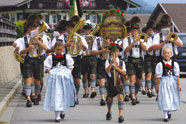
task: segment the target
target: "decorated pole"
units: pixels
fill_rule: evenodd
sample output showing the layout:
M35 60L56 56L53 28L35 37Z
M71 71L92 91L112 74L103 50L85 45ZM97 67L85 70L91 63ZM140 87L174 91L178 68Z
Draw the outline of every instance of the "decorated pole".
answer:
M110 39L112 45L111 46L113 49L110 51L115 52L116 49L113 48L115 48L114 46L116 45L114 45L117 39L124 39L126 37L127 33L127 32L126 28L124 24L125 22L124 13L123 13L118 9L115 8L111 9L109 11L105 11L103 14L102 22L100 30L100 35L105 39ZM114 70L114 86L116 86L117 82L117 77L116 73L117 74L116 70ZM115 53L113 57L115 58ZM114 64L116 64L115 62Z

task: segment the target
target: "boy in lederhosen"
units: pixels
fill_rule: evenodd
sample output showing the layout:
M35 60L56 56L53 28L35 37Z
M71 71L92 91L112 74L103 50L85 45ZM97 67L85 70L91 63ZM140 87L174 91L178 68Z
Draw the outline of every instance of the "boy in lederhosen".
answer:
M83 51L86 51L88 48L88 44L87 44L85 39L81 36L80 35L81 40L80 43L82 48L79 53L78 55L72 55L68 52L70 51L67 51L67 54L71 55L72 59L73 57L74 63L74 68L72 72L73 77L76 89L76 96L77 94L76 104L79 104L78 95L80 87L81 72L81 68L82 56L81 56ZM75 16L74 16L67 22L66 31L67 29L67 33L64 35L68 38L69 33L71 33L71 31L78 22L79 22L80 18L81 17ZM66 45L65 43L65 47L71 46L73 45L70 41L67 41Z
M123 112L123 92L124 86L121 80L121 75L125 75L126 74L126 70L124 61L120 60L118 57L120 53L120 51L122 51L118 44L112 43L111 42L109 48L111 52L111 59L110 57L107 61L106 59L105 67L107 75L107 94L108 98L107 101L107 105L108 111L106 117L107 120L111 120L112 118L112 113L111 109L113 102L113 98L117 95L118 100L118 104L119 114L118 122L121 123L124 121ZM117 81L114 81L115 80Z
M135 104L140 102L137 99L137 94L140 88L142 75L143 65L143 52L145 52L147 48L146 47L146 43L142 42L139 42L139 40L138 36L140 32L139 31L139 25L137 23L133 23L131 24L132 32L132 37L129 37L124 40L124 51L128 57L128 64L126 65L127 69L127 73L130 78L130 93L132 101L131 102L132 105L137 105Z
M26 27L25 27L27 30L25 34L27 35L22 38L22 39L19 46L19 53L25 55L24 68L23 76L25 79L25 90L27 98L27 102L26 105L27 107L31 107L32 106L31 97L30 99L31 91L31 84L33 81L32 77L34 78L35 82L35 92L34 105L39 105L39 101L38 96L40 92L41 86L40 84L42 67L42 55L45 53L43 52L40 57L34 57L28 52L35 49L35 46L31 44L30 43L31 35L29 35L32 31L32 33L38 30L38 29L36 28L40 26L40 22L38 19L38 15L33 15L29 17L26 23ZM47 50L48 49L46 45L45 44L44 45L45 41L42 42L40 39L39 35L35 35L34 38L39 46L45 50ZM33 51L34 54L37 51Z
M144 63L145 79L145 84L147 85L142 84L142 94L145 94L146 92L145 85L147 89L147 95L150 99L152 96L152 85L153 87L152 83L151 78L152 80L152 72L154 75L152 68L152 58L153 52L150 52L146 51L144 54ZM147 23L147 27L146 25L144 32L145 30L145 34L146 32L148 36L148 40L146 41L147 43L147 50L153 45L153 32L154 34L153 25L154 25L153 21L151 21Z
M105 99L105 94L104 96L105 90L105 80L106 76L105 67L106 57L105 59L102 55L104 54L107 55L105 54L109 55L109 51L108 44L109 46L110 41L108 40L103 41L103 38L99 36L95 39L95 40L93 44L92 54L97 56L97 76L96 76L99 81L99 87L101 99L100 101L100 105L103 106L106 104ZM103 46L105 47L102 46L103 44L104 41L106 45L107 43L108 45Z
M87 39L85 35L89 35L92 29L92 25L87 23L84 27L84 33L86 34L82 36L86 39L88 46L88 48L84 53L84 55L82 61L82 66L83 64L82 70L83 78L82 83L83 81L83 87L85 92L83 96L83 98L87 98L89 94L88 87L88 82L87 84L88 79L87 79L89 75L90 79L91 93L90 98L94 98L97 94L95 91L96 77L96 69L97 65L96 56L94 55L92 55L92 50L94 39L94 37L89 37L87 36Z

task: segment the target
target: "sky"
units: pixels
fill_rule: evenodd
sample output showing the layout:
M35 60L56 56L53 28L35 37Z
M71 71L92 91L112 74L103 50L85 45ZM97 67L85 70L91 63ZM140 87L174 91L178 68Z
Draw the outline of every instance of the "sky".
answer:
M158 2L159 3L186 3L186 0L143 0L143 1L148 3L154 6L156 6Z

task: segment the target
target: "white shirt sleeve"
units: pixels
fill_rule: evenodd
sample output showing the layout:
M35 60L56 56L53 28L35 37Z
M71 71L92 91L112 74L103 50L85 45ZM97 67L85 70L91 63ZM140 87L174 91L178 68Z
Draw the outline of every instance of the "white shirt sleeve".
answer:
M109 65L109 60L106 60L105 65L105 70Z
M156 76L157 78L161 78L162 76L163 71L163 67L161 62L159 62L156 66L155 73L156 71Z
M96 38L93 43L92 51L98 50L97 42L97 38Z
M83 46L84 44L87 48L88 50L88 45L84 37L80 36L83 43Z
M25 42L24 43L24 38L22 38L20 39L19 48L19 54L20 54L22 50L26 49Z
M155 35L153 39L153 45L161 43L160 42L160 37L159 33Z
M123 42L123 50L124 52L126 48L129 44L128 43L128 37L126 37Z
M13 42L16 43L16 47L19 47L20 41L21 43L22 38L17 38L19 39L15 39L17 40Z
M179 66L177 62L174 62L174 75L179 76L180 70Z
M74 63L74 62L71 56L66 54L67 67L68 68L74 68L74 65L73 67Z
M53 62L52 59L52 55L50 55L45 59L44 64L44 68L45 72L48 68L49 71L52 67Z
M123 62L123 71L127 72L126 71L126 66L124 60Z

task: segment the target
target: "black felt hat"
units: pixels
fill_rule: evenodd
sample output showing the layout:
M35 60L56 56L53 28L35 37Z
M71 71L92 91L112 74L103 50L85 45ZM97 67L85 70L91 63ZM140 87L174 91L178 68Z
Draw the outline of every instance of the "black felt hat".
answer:
M168 27L172 25L171 19L168 14L164 14L166 15L163 15L160 21L161 27L161 28L164 27Z
M59 21L59 22L55 30L58 31L65 31L66 30L67 22L66 20L63 20Z

